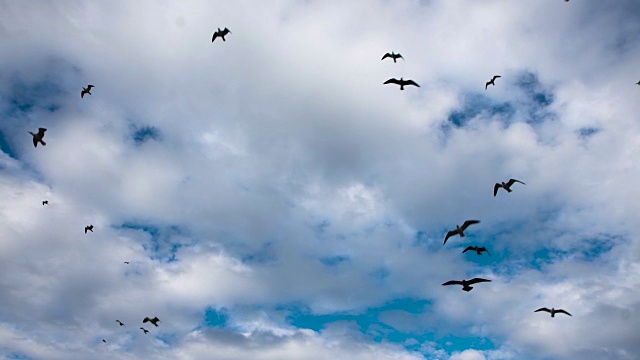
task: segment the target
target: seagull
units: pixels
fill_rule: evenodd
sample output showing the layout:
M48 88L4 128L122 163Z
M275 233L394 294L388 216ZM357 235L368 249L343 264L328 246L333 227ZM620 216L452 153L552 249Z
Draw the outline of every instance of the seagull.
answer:
M392 58L394 62L395 64L397 59L398 58L402 58L404 61L404 59L400 53L396 54L393 52L389 53L387 53L383 56L381 60L383 60L386 58Z
M127 261L125 261L124 264L129 264L129 262Z
M150 332L142 327L139 328L144 331L144 334L146 334Z
M550 313L552 318L556 316L554 315L557 313L563 313L567 315L572 316L571 314L566 311L562 309L555 309L553 308L549 309L545 307L539 309L534 311L534 312L545 311Z
M469 292L474 288L469 285L471 285L476 283L485 282L491 282L491 280L489 280L481 278L474 278L470 280L464 280L460 281L454 280L449 281L442 284L443 286L454 285L461 285L463 286L462 290Z
M446 236L444 241L443 246L445 245L449 237L457 235L460 235L460 237L465 237L464 232L468 226L479 223L481 221L477 220L468 220L464 222L462 226L460 226L456 225L456 230L452 230L448 232Z
M226 41L225 38L226 35L230 33L231 33L228 28L225 27L225 29L221 31L219 27L216 32L214 32L212 39L212 43L217 37L221 37L223 41Z
M481 256L482 252L486 252L490 255L489 251L484 247L473 246L469 246L463 250L463 254L464 253L470 250L476 251L477 254Z
M106 343L106 340L104 339L102 339L102 342Z
M33 141L34 147L37 147L38 143L40 143L44 146L46 146L46 144L43 140L43 138L45 134L46 128L39 128L38 133L29 132L33 137Z
M485 86L485 91L488 87L488 85L494 85L495 87L495 83L494 82L496 78L500 78L502 76L498 75L494 75L492 79L488 82L487 82Z
M84 88L83 89L81 93L81 98L83 98L85 94L93 95L89 92L92 90L90 89L96 86L92 85L88 85L87 88L82 87Z
M120 320L116 320L116 322L118 322L120 326L125 326L124 323L123 324Z
M148 317L145 317L143 321L143 323L150 322L157 327L158 327L157 322L161 321L156 317L155 317L152 319Z
M400 90L404 90L404 86L411 85L413 85L417 87L421 87L419 85L412 80L403 80L403 78L399 79L401 80L394 79L396 78L392 78L382 83L385 84L396 84L400 85Z
M514 179L510 179L507 183L503 182L499 183L496 183L494 186L494 198L497 194L498 190L500 187L504 188L507 192L511 192L513 191L509 188L516 182L526 185L524 182Z
M42 200L42 205L45 206L43 205L48 205L48 200L44 200L43 202Z
M87 231L89 231L93 232L93 225L88 225L90 226L85 226L85 233L86 235Z
M638 85L640 85L640 81L637 82L639 83L635 83Z

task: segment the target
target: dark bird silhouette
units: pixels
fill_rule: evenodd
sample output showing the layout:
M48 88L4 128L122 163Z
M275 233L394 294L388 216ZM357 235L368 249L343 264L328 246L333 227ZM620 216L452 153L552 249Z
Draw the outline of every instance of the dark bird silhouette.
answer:
M143 321L143 323L150 322L157 327L158 327L157 322L161 322L158 317L155 317L152 319L148 317L145 317Z
M33 141L34 147L37 147L38 143L40 143L44 146L46 146L46 144L43 140L44 135L45 135L46 128L39 128L38 133L29 132L29 134L31 134L33 138Z
M482 282L491 282L491 280L489 280L481 278L474 278L470 280L464 280L460 281L454 280L449 281L442 284L443 286L454 285L461 285L463 286L462 290L467 291L467 292L472 290L474 288L471 285Z
M125 261L124 264L129 264L129 262L127 261Z
M82 87L84 88L83 89L81 93L81 98L83 98L85 94L93 95L90 92L93 87L96 87L92 85L88 85L87 88Z
M144 334L146 334L150 332L142 327L139 328L144 331Z
M228 28L225 27L225 29L221 31L219 27L216 32L215 31L212 37L212 43L217 37L221 37L223 41L226 41L225 38L226 35L230 33L231 33Z
M487 89L489 85L491 85L495 86L495 83L494 82L496 78L500 78L502 76L498 75L494 75L492 79L488 82L487 82L485 86L485 90Z
M460 235L460 237L465 237L464 230L469 226L473 224L476 224L480 222L479 220L468 220L464 222L462 226L460 226L456 225L456 230L452 230L448 232L444 240L443 246L445 245L447 241L451 236Z
M637 82L639 83L635 83L638 85L640 85L640 81Z
M383 56L381 60L383 60L386 58L392 58L394 62L395 64L397 59L398 58L402 58L404 61L404 59L400 53L396 54L393 52L389 53L387 53Z
M88 225L90 226L85 226L85 233L86 235L87 231L89 231L93 232L93 225Z
M417 87L421 87L419 85L412 80L403 80L403 78L399 79L401 80L394 79L396 78L392 78L382 83L385 84L396 84L400 85L400 90L404 90L404 86L413 85Z
M123 324L120 320L116 320L116 323L117 321L120 326L125 326L124 323Z
M48 200L44 200L43 202L42 200L42 205L45 206L43 205L48 205Z
M471 250L476 251L477 254L481 256L482 252L486 252L490 255L489 251L484 247L473 246L469 246L463 250L463 254L464 253Z
M545 311L550 313L552 318L556 316L554 315L557 313L562 313L567 315L572 316L571 314L566 311L562 309L555 309L553 308L549 309L545 307L539 309L534 311L535 312Z
M498 189L502 187L503 188L508 192L512 192L513 191L509 188L516 182L526 185L524 182L514 179L510 179L509 181L505 183L506 182L496 183L494 186L494 197L497 195Z

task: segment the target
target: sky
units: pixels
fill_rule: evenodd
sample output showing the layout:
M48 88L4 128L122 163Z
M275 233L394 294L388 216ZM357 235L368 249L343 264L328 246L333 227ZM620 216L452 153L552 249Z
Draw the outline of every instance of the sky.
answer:
M635 184L640 175L640 85L640 3L635 0L481 0L425 0L119 1L0 1L0 357L7 359L184 359L267 360L376 359L415 360L580 359L640 359L640 188ZM441 283L476 277L491 279L468 292ZM470 218L480 223L442 245L446 233ZM46 127L45 146L34 147L30 134ZM382 85L388 78L412 79L421 86ZM519 182L493 196L493 184L515 178ZM566 309L572 316L533 312L542 307ZM468 246L485 246L491 254L461 253ZM227 27L232 33L211 43L213 32ZM381 56L391 51L404 55L396 63ZM155 315L161 320L157 327L141 320ZM79 96L86 84L94 85L90 95ZM493 74L502 76L485 90Z

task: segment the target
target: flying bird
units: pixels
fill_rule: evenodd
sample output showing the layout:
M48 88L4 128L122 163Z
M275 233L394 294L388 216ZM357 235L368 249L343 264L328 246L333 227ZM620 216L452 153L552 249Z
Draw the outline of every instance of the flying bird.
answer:
M389 53L387 53L383 56L381 60L383 60L386 58L392 58L394 62L395 64L397 59L398 58L402 58L404 61L404 59L400 53L396 54L393 52Z
M567 315L572 316L571 314L566 311L562 309L555 309L553 308L549 309L545 307L539 309L534 311L535 312L545 311L550 313L552 318L556 316L554 315L557 313L563 313Z
M150 332L142 327L139 328L144 331L144 334L146 334Z
M157 322L161 322L158 317L155 317L152 319L148 317L145 317L143 321L143 323L150 322L157 327L158 327Z
M45 206L43 205L48 205L48 200L44 200L43 202L42 200L42 205Z
M635 83L638 85L640 85L640 81L637 82L639 83Z
M219 27L216 32L215 31L212 37L212 43L217 37L221 37L223 41L226 41L225 38L226 35L230 33L231 33L228 28L225 27L225 29L221 31Z
M454 280L449 281L442 284L443 286L454 285L461 285L463 286L462 290L469 292L474 288L471 285L482 282L491 282L491 280L489 280L481 278L474 278L470 280L464 280L460 281Z
M104 339L102 339L102 342L106 343L106 340Z
M496 78L500 78L502 76L498 75L494 75L492 79L488 82L487 82L485 86L485 90L487 89L489 85L494 85L495 87L495 83L494 82Z
M88 225L90 226L85 226L85 233L86 235L87 231L89 231L93 232L93 225Z
M462 226L460 226L456 225L456 230L452 230L448 232L444 240L443 246L445 245L447 241L451 236L460 235L460 237L465 237L464 230L466 230L468 226L479 223L481 221L477 220L468 220L464 222Z
M513 191L509 188L516 182L526 185L524 182L514 179L510 179L509 181L505 183L506 182L496 183L494 186L494 197L497 195L498 189L502 187L503 188L508 192L512 192Z
M481 256L482 252L486 252L490 255L489 251L484 247L472 246L468 246L468 247L464 249L462 253L464 253L471 250L475 251L479 256L480 254Z
M85 94L93 95L90 92L93 87L96 87L93 85L88 85L87 88L82 87L84 88L83 89L81 93L81 98L83 98Z
M123 324L125 323L123 323L119 320L116 320L117 323L118 321L118 323L121 327L126 325Z
M124 264L129 264L129 262L127 261L125 261Z
M403 80L403 78L399 79L401 80L394 79L396 78L392 78L382 83L385 84L396 84L400 85L400 90L404 90L404 86L413 85L417 87L421 87L419 85L412 80Z
M29 131L29 134L31 134L33 138L33 141L34 147L37 147L38 143L40 143L44 146L46 146L46 144L43 140L44 135L47 130L46 128L39 128L38 133L34 133Z

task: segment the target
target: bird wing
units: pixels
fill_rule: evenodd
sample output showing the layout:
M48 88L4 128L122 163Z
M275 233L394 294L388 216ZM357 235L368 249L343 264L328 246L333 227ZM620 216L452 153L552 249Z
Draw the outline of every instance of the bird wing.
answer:
M480 222L479 220L466 220L461 227L462 230L464 230L469 226L473 224L476 224Z
M388 84L393 83L391 84L396 84L400 85L401 84L400 81L394 78L392 78L388 80L383 83L384 84Z
M497 78L500 78L502 76L498 75L494 75L491 81L493 81Z
M38 135L40 136L44 136L44 134L47 129L45 128L39 128Z
M472 246L468 246L468 247L464 249L462 253L464 253L470 250L474 250L476 249Z
M541 308L540 308L534 311L535 312L545 311L550 313L551 311L551 310L545 307Z
M388 57L391 57L391 54L390 53L386 53L382 58L381 60L383 60Z
M466 282L469 284L469 285L482 282L491 282L491 280L480 278L474 278Z
M400 54L396 54L396 58L402 58L404 60L403 56Z
M501 187L503 186L499 183L496 183L494 186L494 198L497 194L497 192L500 187Z
M88 229L88 227L85 227L84 232L85 230L85 235L87 233Z
M83 98L83 97L86 92L84 89L81 93L81 98Z
M212 37L212 42L214 42L214 41L219 34L217 33L219 32L215 32Z
M442 286L455 285L463 285L462 281L452 280L449 281L444 283L443 282Z
M485 90L489 87L487 86L492 83L491 81L487 82L486 81Z
M487 247L482 247L477 250L481 252L482 252L484 251L488 253L490 255L489 251L485 248Z
M417 83L412 80L406 80L405 83L405 85L414 85L418 87L420 87Z
M458 234L458 231L456 230L452 230L448 232L444 240L443 246L445 245L448 239L449 238Z
M509 186L509 187L515 183L516 182L527 185L523 182L515 179L510 179L508 183L507 182L507 186Z
M92 85L88 85L87 88L88 91L92 90L90 89L96 86Z
M149 322L151 320L147 317L145 317L143 321L143 323Z
M37 147L38 141L36 137L33 137L33 141L34 147Z
M157 322L161 320L157 317L154 317L154 319L151 319L155 322Z
M573 316L570 313L562 309L559 309L554 312L558 313L562 313L566 314L570 316Z
M226 28L222 31L222 35L228 35L226 34L231 33L229 29L225 27Z

